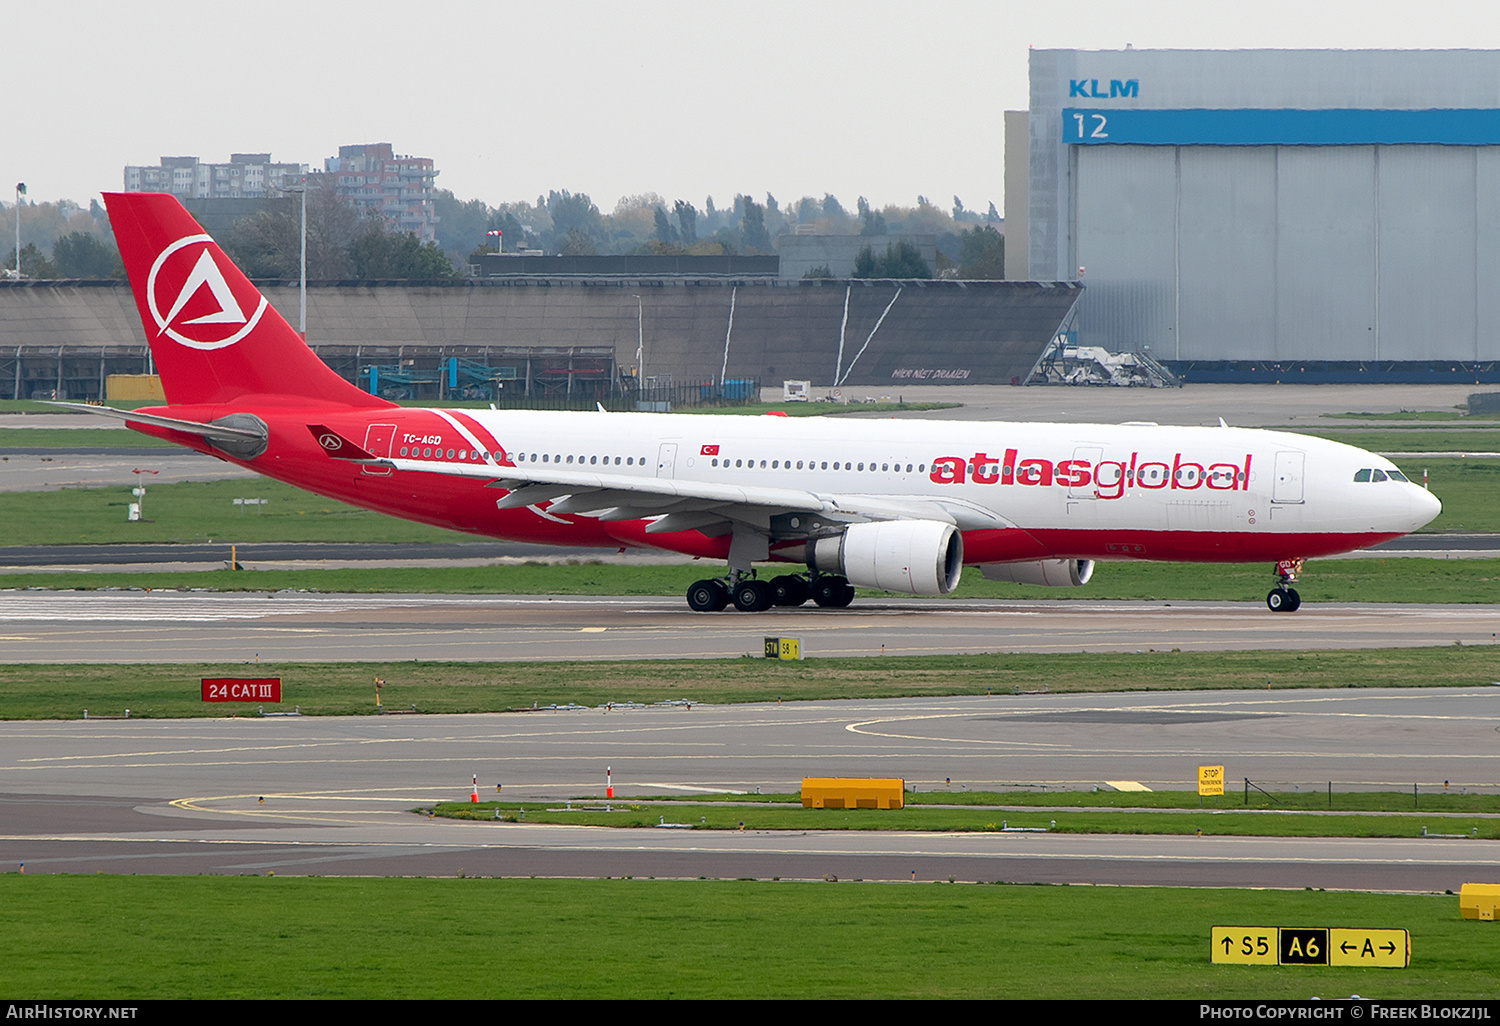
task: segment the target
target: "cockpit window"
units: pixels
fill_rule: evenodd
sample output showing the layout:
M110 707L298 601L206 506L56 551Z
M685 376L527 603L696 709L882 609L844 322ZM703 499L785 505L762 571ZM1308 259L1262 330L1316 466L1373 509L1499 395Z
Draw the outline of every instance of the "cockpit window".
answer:
M1380 469L1375 469L1372 474L1372 481L1376 482L1380 482L1388 480L1386 473Z
M1353 480L1356 482L1369 482L1371 478L1371 469L1361 469L1355 473Z
M1409 482L1409 480L1402 472L1393 469L1386 472L1391 479L1396 481Z

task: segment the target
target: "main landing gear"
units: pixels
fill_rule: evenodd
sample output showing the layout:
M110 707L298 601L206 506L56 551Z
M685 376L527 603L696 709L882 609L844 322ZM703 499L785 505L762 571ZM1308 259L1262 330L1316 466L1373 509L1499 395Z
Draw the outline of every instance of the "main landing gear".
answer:
M732 603L737 610L747 612L760 612L776 606L791 607L803 605L810 599L823 608L844 608L852 602L855 590L843 576L824 574L794 574L777 576L767 581L758 580L751 575L731 569L726 578L698 580L687 591L687 602L690 608L699 612L718 612Z
M1300 595L1289 585L1297 580L1303 565L1303 560L1299 558L1279 561L1275 569L1278 582L1275 588L1268 593L1266 600L1268 608L1273 612L1295 612L1300 606Z

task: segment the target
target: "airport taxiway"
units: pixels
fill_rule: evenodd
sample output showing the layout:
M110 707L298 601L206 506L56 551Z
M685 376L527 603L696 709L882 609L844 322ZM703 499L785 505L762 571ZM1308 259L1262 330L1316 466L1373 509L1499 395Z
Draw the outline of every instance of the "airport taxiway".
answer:
M1500 764L1500 689L1460 689L1039 695L538 712L468 716L92 721L0 724L0 869L48 872L507 875L935 879L1438 890L1500 874L1500 843L1454 836L1453 819L1416 810L1406 823L1431 835L1400 840L1119 837L1057 834L614 829L431 820L412 811L439 800L464 800L476 775L481 794L563 808L569 796L601 795L608 765L621 803L718 791L793 791L804 775L900 776L919 791L1101 788L1129 781L1153 788L1190 786L1200 762L1222 764L1233 786L1243 778L1277 787L1438 791L1493 787ZM668 824L694 821L687 807L658 807Z
M202 591L0 591L0 663L413 660L597 660L761 655L765 636L801 638L804 655L818 657L995 652L1296 649L1344 649L1497 644L1500 605L1308 603L1294 614L1272 614L1260 603L1067 600L861 599L843 611L806 607L757 613L693 613L681 599L665 597L359 595L292 592L237 594Z

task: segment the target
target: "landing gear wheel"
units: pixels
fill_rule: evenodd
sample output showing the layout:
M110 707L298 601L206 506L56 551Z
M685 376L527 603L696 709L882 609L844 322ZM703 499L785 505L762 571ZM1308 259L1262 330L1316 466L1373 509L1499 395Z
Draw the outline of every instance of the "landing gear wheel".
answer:
M757 580L741 580L733 590L733 602L737 609L744 612L759 612L770 608L772 601L772 590L766 582Z
M1300 597L1295 589L1287 588L1277 588L1268 593L1266 601L1271 612L1294 612L1300 607Z
M848 606L854 598L854 589L844 577L831 575L818 577L811 586L812 598L818 606L826 608L843 608Z
M806 581L794 575L784 575L773 578L769 583L772 604L776 606L799 606L805 603L810 596L810 590Z
M723 610L729 602L729 593L720 581L709 579L696 581L687 591L687 602L691 609L700 612L715 612Z

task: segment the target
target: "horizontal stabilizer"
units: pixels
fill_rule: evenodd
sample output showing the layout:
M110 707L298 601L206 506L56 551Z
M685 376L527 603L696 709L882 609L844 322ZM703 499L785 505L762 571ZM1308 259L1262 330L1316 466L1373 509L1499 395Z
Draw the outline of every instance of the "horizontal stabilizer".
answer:
M264 441L267 435L266 429L237 427L213 422L206 423L87 404L41 400L46 404L126 421L147 424L197 435L210 440L230 441L247 440Z
M354 461L385 462L328 427L321 425L307 425L309 430L330 458Z

